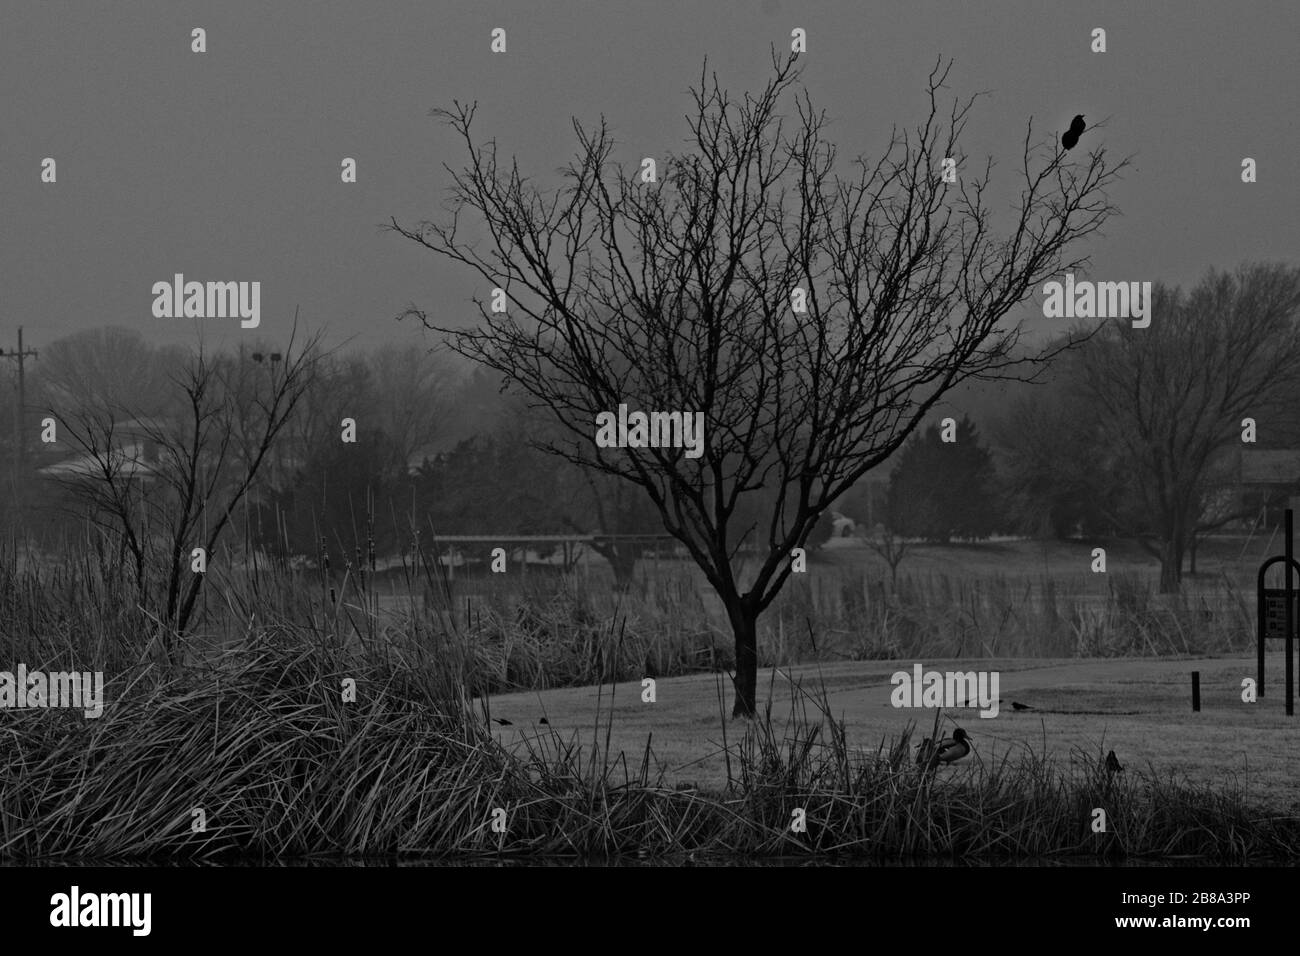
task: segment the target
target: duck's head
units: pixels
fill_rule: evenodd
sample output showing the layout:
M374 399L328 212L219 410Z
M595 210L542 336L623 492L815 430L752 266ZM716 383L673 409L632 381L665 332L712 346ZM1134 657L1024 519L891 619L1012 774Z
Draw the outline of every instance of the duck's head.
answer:
M957 742L969 742L970 738L967 732L961 728L956 728L953 734L953 740Z

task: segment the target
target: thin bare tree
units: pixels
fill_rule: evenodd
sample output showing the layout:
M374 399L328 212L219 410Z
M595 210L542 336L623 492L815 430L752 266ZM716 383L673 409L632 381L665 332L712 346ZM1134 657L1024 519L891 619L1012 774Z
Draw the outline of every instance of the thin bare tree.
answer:
M193 571L192 554L199 547L211 558L309 386L318 360L317 335L296 350L292 336L282 361L269 371L228 355L210 356L200 349L172 380L171 411L163 416L132 419L130 428L137 441L123 441L123 419L132 417L129 409L100 407L94 401L50 410L58 418L60 431L80 453L80 465L61 476L97 526L119 540L122 552L129 556L140 606L168 627L164 642L169 650L190 625L206 574Z
M446 335L453 349L503 373L554 414L570 439L550 446L555 453L638 485L719 593L735 637L735 716L754 715L758 658L757 622L791 574L792 556L822 513L859 478L894 453L946 392L966 378L1026 375L1048 355L1016 353L1019 329L1003 321L1045 279L1086 259L1065 260L1065 249L1097 229L1113 210L1104 190L1124 164L1108 167L1103 148L1076 162L1026 128L1012 213L1000 236L995 233L990 160L972 175L958 144L976 97L940 108L940 91L951 67L938 64L928 77L929 116L913 130L894 130L881 158L846 166L823 135L827 118L796 90L797 63L773 53L773 75L757 95L731 96L706 69L692 95L687 152L667 155L654 179L614 162L614 142L604 121L593 131L573 120L579 147L559 188L545 191L472 135L473 104L436 111L465 144L469 163L452 174L449 222L390 226L403 236L469 268L509 297L506 313L479 302L479 324L450 328L413 307L406 312ZM686 457L681 447L597 448L595 416L624 402L632 409L704 413L706 443L701 458ZM468 236L460 226L468 211L487 237ZM960 176L945 182L943 161L950 157ZM757 521L753 501L766 503Z
M868 547L882 558L887 564L890 571L891 589L897 592L897 581L898 569L908 550L908 543L886 524L881 527L879 534L872 534L865 538Z
M392 343L370 353L366 360L376 382L378 423L393 444L398 459L402 466L419 463L412 460L418 452L426 451L434 440L440 438L445 428L450 395L447 383L451 377L451 370L444 356L431 351Z
M1241 447L1244 419L1253 418L1259 430L1284 415L1295 401L1300 381L1300 332L1296 325L1300 304L1300 269L1279 264L1250 264L1229 272L1211 271L1188 293L1161 285L1152 286L1151 327L1133 330L1126 321L1110 320L1079 354L1083 362L1085 394L1109 445L1117 450L1141 524L1132 528L1141 544L1161 562L1160 591L1173 592L1180 588L1183 562L1197 535L1220 526L1240 512L1224 510L1210 491L1222 482L1223 455L1231 449Z

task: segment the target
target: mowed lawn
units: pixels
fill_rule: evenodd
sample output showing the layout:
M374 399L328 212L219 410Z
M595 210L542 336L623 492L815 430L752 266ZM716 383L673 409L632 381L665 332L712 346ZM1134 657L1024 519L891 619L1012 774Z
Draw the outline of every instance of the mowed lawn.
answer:
M1156 589L1159 581L1160 563L1131 539L1088 540L1006 539L966 543L910 543L899 567L899 577L939 575L962 580L994 578L1038 584L1050 577L1064 593L1107 593L1113 575L1136 575ZM1199 545L1196 576L1184 571L1183 584L1184 595L1193 595L1205 589L1218 590L1228 581L1252 602L1257 570L1262 560L1284 551L1280 535L1268 532L1246 535L1236 534L1207 537ZM863 569L881 580L888 580L888 565L861 539L834 539L813 553L810 566ZM1092 573L1093 548L1102 545L1106 551L1108 574ZM1281 571L1273 570L1278 586L1282 584Z
M1256 675L1255 657L1203 659L1007 660L922 661L925 671L998 671L1002 704L995 718L981 718L976 709L944 711L945 736L958 724L971 734L977 751L961 763L1000 761L1007 754L1046 750L1067 765L1074 747L1094 754L1114 748L1124 767L1173 774L1194 784L1240 785L1251 802L1265 803L1287 812L1300 812L1300 713L1288 719L1284 709L1284 655L1274 652L1267 659L1268 695L1252 705L1241 701L1241 679ZM608 724L611 751L625 753L632 773L639 767L648 741L669 782L719 788L727 780L722 737L732 742L744 731L744 722L730 719L731 686L726 674L657 679L655 703L642 703L639 682L494 696L489 702L492 717L510 720L510 726L492 728L506 747L524 748L527 738L551 739L552 732L589 748L594 739L604 746ZM931 732L934 709L895 709L890 703L892 673L911 671L916 661L835 663L760 670L760 710L770 698L774 724L780 728L790 713L794 680L809 690L825 686L833 716L844 721L851 746L870 752L915 721L914 743ZM1202 711L1192 713L1190 673L1200 671ZM1012 700L1032 708L1015 712ZM727 702L720 710L719 685Z

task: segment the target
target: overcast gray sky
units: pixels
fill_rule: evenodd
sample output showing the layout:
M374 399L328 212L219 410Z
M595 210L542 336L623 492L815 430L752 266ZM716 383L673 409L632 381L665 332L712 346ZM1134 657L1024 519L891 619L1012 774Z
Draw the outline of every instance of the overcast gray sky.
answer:
M8 2L0 13L0 271L0 346L10 346L19 323L34 347L79 329L112 323L140 330L157 343L193 343L198 325L210 342L282 338L297 304L305 325L368 344L421 337L416 326L392 319L410 301L449 320L469 312L474 278L377 225L394 216L407 223L438 214L447 180L440 163L461 164L464 154L427 111L457 98L480 101L477 125L534 173L546 175L572 155L571 115L593 122L605 113L630 160L683 146L688 87L706 56L730 90L758 89L769 70L769 43L785 48L796 25L809 31L804 80L834 121L829 133L843 154L879 154L892 124L921 120L925 78L936 56L954 57L951 92L991 91L973 115L966 153L996 157L1004 184L1013 170L1028 116L1044 131L1064 129L1073 114L1112 118L1103 134L1114 158L1136 153L1135 165L1113 196L1123 211L1089 247L1097 279L1193 282L1209 265L1230 266L1245 259L1300 259L1300 186L1286 165L1300 157L1297 75L1300 6L1292 2L901 2L576 2L250 2L169 2ZM150 286L179 272L198 280L259 280L262 284L262 328L241 332L237 320L154 319ZM39 163L48 155L58 160L58 185L41 184ZM1259 183L1240 183L1240 161L1247 155L1259 161ZM358 159L358 184L340 183L340 160ZM1089 52L1089 30L1107 29L1108 53ZM508 53L489 53L490 30L507 29ZM190 30L207 29L208 53L190 53Z

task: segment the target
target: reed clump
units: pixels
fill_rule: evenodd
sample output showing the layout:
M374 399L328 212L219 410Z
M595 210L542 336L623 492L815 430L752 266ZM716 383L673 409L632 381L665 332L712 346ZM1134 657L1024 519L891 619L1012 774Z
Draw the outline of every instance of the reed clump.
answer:
M1031 751L990 755L928 773L915 766L911 730L865 753L854 750L820 694L800 691L790 717L778 724L768 711L729 742L729 785L714 791L672 784L655 761L651 742L636 756L610 752L598 720L590 736L546 730L507 750L489 732L490 702L471 702L462 684L419 646L352 647L281 625L257 629L246 642L187 665L143 665L113 680L102 718L86 719L76 712L22 710L6 714L0 744L0 856L9 860L444 856L497 854L592 856L706 854L729 856L836 855L874 859L1183 856L1235 861L1300 855L1300 826L1247 804L1240 793L1211 790L1131 768L1121 777L1107 777L1102 760L1077 752L1065 766ZM1094 807L1107 808L1107 832L1091 832Z
M828 705L825 688L796 687L789 717L721 723L728 769L726 785L704 790L666 777L649 739L638 755L611 751L612 708L604 705L587 733L541 730L506 748L491 732L491 694L501 688L612 680L725 667L724 641L682 589L603 604L577 584L504 598L500 605L459 594L427 566L406 569L405 592L388 601L372 569L348 568L331 580L285 567L215 574L199 628L179 636L132 601L109 554L87 552L61 569L0 562L0 661L24 661L30 669L100 671L106 675L104 714L89 720L76 710L38 709L0 711L0 858L6 861L516 855L577 857L707 855L991 859L1197 856L1223 862L1300 858L1300 822L1249 803L1241 790L1200 786L1140 768L1109 776L1100 757L1076 751L1065 761L1025 748L1000 754L977 751L961 763L926 773L915 764L912 729L865 752L853 746ZM927 648L926 625L906 595L879 595L880 649ZM1129 613L1146 615L1147 646L1180 648L1175 616L1126 591ZM808 617L766 641L767 653L831 653ZM979 630L1009 589L949 593ZM676 614L694 619L666 644L653 637ZM950 585L931 581L918 591L920 604ZM1093 832L1094 809L1106 810L1106 832ZM869 593L852 609L878 607Z

